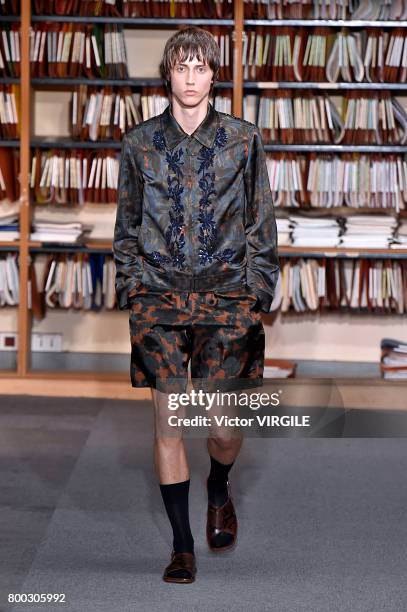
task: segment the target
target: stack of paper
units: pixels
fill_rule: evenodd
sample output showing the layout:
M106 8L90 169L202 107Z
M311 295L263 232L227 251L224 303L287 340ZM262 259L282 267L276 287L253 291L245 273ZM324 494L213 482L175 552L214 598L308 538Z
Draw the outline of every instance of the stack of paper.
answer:
M276 220L278 236L278 246L289 245L291 244L290 237L290 220L287 218L277 218Z
M407 343L393 339L385 338L381 342L381 369L383 377L387 379L407 379Z
M346 218L345 229L345 233L341 236L340 247L369 248L388 248L397 225L397 220L394 216L374 215L357 215Z
M18 240L20 235L19 228L19 217L18 213L9 213L11 212L1 213L0 211L0 241L10 241Z
M395 234L390 247L395 248L402 248L407 247L407 220L402 220Z
M288 378L295 377L297 363L287 360L269 359L266 364L264 368L264 378Z
M296 215L290 215L290 226L292 229L292 233L291 237L293 246L304 247L338 247L340 226L338 220L334 218L324 219L326 218L307 218Z
M0 259L0 306L7 305L15 305L19 303L19 278L18 255L17 253L10 253Z
M49 243L70 244L79 242L79 238L83 237L84 233L92 229L92 226L86 225L80 222L72 222L68 223L64 222L50 222L35 220L33 224L34 231L30 234L30 239Z

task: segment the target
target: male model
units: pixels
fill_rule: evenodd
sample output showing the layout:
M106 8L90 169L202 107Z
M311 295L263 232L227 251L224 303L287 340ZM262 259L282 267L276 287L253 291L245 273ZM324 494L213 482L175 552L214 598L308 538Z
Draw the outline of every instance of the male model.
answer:
M165 568L163 577L166 582L190 583L195 580L196 568L193 537L190 528L188 502L190 475L182 436L168 428L168 392L185 390L189 363L194 387L217 390L240 389L257 386L262 382L264 362L264 333L260 311L268 312L279 273L276 226L264 151L259 130L254 124L215 110L209 99L219 71L219 47L211 33L196 27L188 27L178 31L167 41L160 68L168 90L170 103L164 112L137 125L123 139L113 251L116 265L116 290L120 309L130 308L131 365L130 370L132 387L152 387L155 416L154 456L163 500L173 530L173 548L169 565ZM242 437L218 432L206 440L211 464L207 485L208 499L206 536L209 549L217 553L228 550L236 544L237 522L228 476L242 444Z

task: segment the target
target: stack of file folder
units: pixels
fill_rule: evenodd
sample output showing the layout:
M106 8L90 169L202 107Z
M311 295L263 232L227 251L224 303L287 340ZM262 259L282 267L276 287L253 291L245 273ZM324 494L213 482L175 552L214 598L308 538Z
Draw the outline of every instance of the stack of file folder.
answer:
M0 241L11 241L18 240L20 235L19 228L19 217L18 213L5 213L0 211Z
M20 77L20 27L18 22L9 24L3 23L1 24L0 45L0 77ZM1 1L0 4L4 4Z
M0 258L0 306L8 306L17 305L19 302L19 279L18 256L16 253L10 253L5 256Z
M232 114L232 89L222 89L221 94L214 96L211 101L215 109L223 113Z
M108 149L92 151L81 149L71 149L67 150L57 149L45 150L36 148L32 156L30 185L35 202L41 204L70 204L90 202L95 203L116 202L119 167L119 154Z
M15 202L19 196L20 191L18 178L20 165L19 162L19 151L12 147L0 147L0 200L8 200L11 202Z
M45 317L47 308L70 308L88 310L112 309L116 307L117 301L115 290L115 265L112 256L99 253L87 253L79 252L71 254L63 252L51 254L37 266L30 264L29 277L29 305L38 321Z
M14 139L19 138L20 128L19 110L20 108L20 92L19 85L15 84L2 84L0 87L0 138L5 139Z
M381 341L381 360L380 367L383 378L388 379L407 379L407 342L400 341L395 339L383 338Z
M340 0L334 0L314 1L308 0L301 2L289 2L285 0L275 0L267 2L254 2L250 0L244 0L244 14L246 19L322 19L337 20L341 19L366 20L398 20L403 21L407 19L407 7L405 2L399 2L388 0L360 0L356 2L351 2Z
M36 220L33 224L34 231L30 234L30 239L40 241L44 243L69 244L80 243L80 239L84 238L84 234L92 229L92 227L87 225L86 226L80 222L72 222L68 223L64 222L51 222Z
M18 15L20 12L20 2L17 0L2 0L0 3L0 14L7 16L14 15Z
M339 234L341 227L338 219L332 218L327 219L319 218L307 218L296 215L292 215L289 219L292 230L291 236L292 246L303 247L334 247L338 246L339 240Z
M406 35L402 28L369 28L359 31L343 28L337 32L328 27L310 27L300 28L275 27L266 25L245 26L242 54L242 63L245 80L264 81L335 82L407 82Z
M124 79L128 77L126 51L123 28L115 24L106 24L102 26L91 24L75 24L71 22L62 23L48 23L33 24L30 36L30 49L31 77L64 77L113 78ZM0 70L1 68L1 46L0 48Z
M72 95L71 116L72 135L75 139L96 141L106 139L112 139L120 141L125 133L139 123L142 119L137 108L136 97L130 87L115 87L111 86L99 87L80 85L74 88Z
M290 257L285 259L280 257L281 269L271 309L274 311L280 308L282 313L293 311L297 312L318 311L345 311L366 312L374 314L396 314L405 315L407 311L407 296L405 290L407 283L407 259L381 259L322 257L315 259L308 257Z
M278 246L286 245L291 245L290 234L290 220L287 218L277 218L276 221L278 237Z
M389 215L357 215L346 218L345 231L340 240L340 247L359 248L388 248L397 226L397 219Z
M407 248L407 220L402 220L399 225L394 237L390 245L391 248Z
M233 19L233 3L227 0L212 0L204 3L199 0L190 0L187 2L152 2L140 0L105 0L105 5L111 4L111 10L118 12L125 17L153 17L162 18L166 17L187 18L202 18ZM83 2L80 4L87 4L101 6L102 2Z
M287 360L269 359L267 363L264 368L264 378L294 378L296 374L297 363L292 361Z

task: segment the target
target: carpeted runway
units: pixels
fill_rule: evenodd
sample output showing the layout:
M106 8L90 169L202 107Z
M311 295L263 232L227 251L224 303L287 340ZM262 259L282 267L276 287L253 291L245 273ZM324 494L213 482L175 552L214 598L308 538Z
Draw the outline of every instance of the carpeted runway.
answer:
M247 438L230 476L239 524L239 540L235 551L219 555L208 552L205 539L206 503L204 483L210 466L204 439L186 439L191 471L190 512L198 565L197 581L189 586L163 583L161 574L169 559L172 539L153 466L152 443L152 403L145 402L18 396L0 396L0 610L16 612L38 611L91 612L231 611L314 612L400 612L407 609L407 486L407 455L405 438L337 438L321 439ZM40 604L8 603L9 593L65 593L65 603Z

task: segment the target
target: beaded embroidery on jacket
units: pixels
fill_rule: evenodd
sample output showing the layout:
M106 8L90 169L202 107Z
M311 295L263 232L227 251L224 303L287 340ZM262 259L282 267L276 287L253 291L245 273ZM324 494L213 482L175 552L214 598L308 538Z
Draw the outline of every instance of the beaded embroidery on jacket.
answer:
M168 170L167 180L168 188L168 198L173 201L169 211L170 223L164 235L171 258L154 251L150 254L155 261L161 264L167 264L171 263L180 270L184 269L186 255L182 252L185 245L185 231L184 208L182 201L182 194L184 190L182 183L183 174L182 169L184 152L181 146L175 153L166 149L165 138L162 130L155 130L153 137L153 143L157 151L165 151ZM198 158L200 165L198 170L199 180L199 187L202 193L199 203L199 240L201 244L199 251L199 258L201 265L212 263L213 259L228 263L235 253L232 249L228 248L214 254L214 247L216 242L217 230L216 223L214 219L214 210L211 206L210 196L216 196L215 183L215 173L210 171L214 164L215 149L222 149L227 141L227 135L224 127L218 127L213 147L201 147Z

